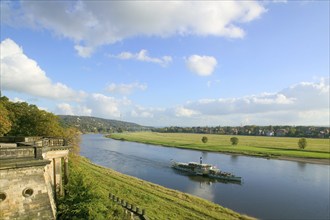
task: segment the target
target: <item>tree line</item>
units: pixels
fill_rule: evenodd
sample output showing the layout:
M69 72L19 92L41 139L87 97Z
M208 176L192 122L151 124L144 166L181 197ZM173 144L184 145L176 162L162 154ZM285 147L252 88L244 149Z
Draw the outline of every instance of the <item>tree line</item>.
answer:
M320 138L329 138L329 131L330 131L329 127L317 126L287 126L289 125L281 126L265 126L249 125L244 126L221 126L207 127L209 126L201 127L181 127L175 126L159 128L154 128L151 130L155 132L168 133L188 133L211 134L234 135L267 136L290 137L297 137Z
M31 136L54 137L61 137L72 140L77 138L77 129L63 125L57 116L44 110L40 110L36 105L32 105L25 102L11 102L6 96L0 98L0 136Z

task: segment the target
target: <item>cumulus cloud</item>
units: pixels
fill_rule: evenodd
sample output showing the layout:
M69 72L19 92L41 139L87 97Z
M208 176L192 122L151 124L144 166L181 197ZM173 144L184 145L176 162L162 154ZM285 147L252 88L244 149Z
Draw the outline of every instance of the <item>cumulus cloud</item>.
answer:
M140 106L135 106L131 112L130 111L130 116L134 118L138 117L139 118L152 118L154 117L154 113L152 112L156 111L154 109L150 109Z
M195 1L120 1L24 1L18 2L1 2L1 9L3 22L10 25L23 25L36 28L42 28L50 30L60 36L68 38L74 41L76 49L79 55L86 57L91 55L95 48L102 45L111 44L130 38L137 36L155 36L166 37L176 35L209 35L233 38L242 38L245 34L244 30L238 25L241 23L250 22L260 17L266 10L260 1L211 1L207 2Z
M191 117L191 116L199 114L197 111L182 107L181 105L179 108L178 106L175 110L175 116L180 117Z
M130 106L132 104L131 100L127 99L128 98L119 99L101 94L99 93L93 93L95 94L91 94L87 99L86 102L86 106L90 109L92 110L92 115L94 116L108 118L117 118L121 117L123 111L124 112L125 112L125 108L126 106Z
M130 94L135 90L145 90L147 89L147 85L145 84L141 84L137 82L133 82L135 83L127 84L119 84L111 83L111 84L107 86L106 91L112 93L117 93L125 95L129 95Z
M159 64L162 66L167 66L171 61L172 63L172 57L170 56L164 56L160 58L156 58L150 57L147 50L143 49L139 51L141 52L135 53L127 52L123 52L117 55L109 55L109 57L116 58L124 60L130 60L128 59L136 60L144 62L150 62L154 63Z
M217 60L214 57L210 56L206 56L192 55L186 60L186 64L190 71L191 71L201 76L208 76L212 74L217 64Z
M28 57L24 54L23 49L16 44L13 40L9 39L5 39L0 43L1 58L0 63L3 88L7 90L30 94L37 97L41 97L54 99L71 100L79 100L85 96L84 92L78 92L59 82L53 83L50 78L48 78L46 74L38 65L36 61Z
M214 123L234 124L238 125L242 122L247 121L254 124L302 124L317 125L329 123L329 79L323 79L318 82L302 82L282 90L277 93L267 93L236 98L218 99L205 99L189 102L181 107L182 115L189 116L189 112L198 112L199 114L194 116L195 121L197 116L200 121ZM175 114L178 116L181 114Z
M78 105L74 105L67 103L61 103L57 105L57 109L56 110L57 114L66 115L70 115L87 116L91 116L92 110L93 109L88 108L85 106Z
M179 106L165 108L147 107L141 106L126 98L116 98L97 93L91 94L81 103L78 105L64 103L58 104L58 113L64 114L83 115L90 115L98 117L111 118L116 118L121 120L132 121L145 125L158 126L169 126L173 125L184 126L192 126L239 125L242 123L246 124L267 125L285 124L294 125L328 125L329 121L329 79L323 79L318 82L304 82L293 85L276 93L266 93L242 97L221 99L205 99L188 102Z

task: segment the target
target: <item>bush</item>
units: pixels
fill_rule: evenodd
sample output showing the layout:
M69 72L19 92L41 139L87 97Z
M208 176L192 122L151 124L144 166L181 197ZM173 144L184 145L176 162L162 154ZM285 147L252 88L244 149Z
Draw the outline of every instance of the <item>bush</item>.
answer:
M236 137L231 137L230 140L232 144L233 145L237 145L239 141L240 140Z
M69 165L70 170L69 183L65 187L65 196L58 198L57 203L57 220L72 220L85 219L83 220L95 219L100 220L111 219L115 220L124 219L124 212L122 207L112 203L108 197L108 192L104 193L103 189L99 188L97 182L88 175L83 169L79 167L78 156L71 154Z
M307 140L304 138L300 138L298 142L298 147L301 149L305 149L307 145Z
M205 136L203 136L201 140L203 143L207 143L208 142L208 138Z

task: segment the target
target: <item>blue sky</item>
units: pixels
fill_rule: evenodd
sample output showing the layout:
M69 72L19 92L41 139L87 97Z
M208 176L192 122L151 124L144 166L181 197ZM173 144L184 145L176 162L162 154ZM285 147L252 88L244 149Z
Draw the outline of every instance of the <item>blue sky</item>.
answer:
M194 2L130 1L1 1L1 75L2 93L14 101L26 101L56 114L85 115L134 122L144 125L163 126L269 125L329 125L329 1L195 1Z

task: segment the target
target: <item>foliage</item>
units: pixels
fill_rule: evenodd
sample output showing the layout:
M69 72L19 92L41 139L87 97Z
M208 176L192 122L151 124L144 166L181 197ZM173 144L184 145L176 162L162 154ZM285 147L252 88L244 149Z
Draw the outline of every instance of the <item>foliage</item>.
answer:
M208 138L205 136L203 136L201 140L203 143L207 143L208 142Z
M5 134L3 131L3 135L24 136L52 136L54 137L63 136L64 131L59 122L58 118L54 114L38 109L38 107L34 105L30 105L25 102L12 102L6 97L1 97L0 100L1 105L7 110L7 117L11 125L10 131L7 129ZM6 115L6 113L3 114Z
M286 125L282 126L265 126L247 125L245 126L237 126L229 127L231 126L199 127L181 127L175 126L158 128L154 128L151 130L155 132L168 133L187 133L210 134L233 135L265 136L293 137L299 137L322 138L330 138L330 131L329 127L315 126L290 126Z
M239 141L240 140L236 137L231 137L230 140L232 144L233 145L237 145Z
M2 136L7 133L11 130L12 124L9 118L9 113L6 108L5 108L1 102L0 103L0 136Z
M111 135L111 138L144 143L173 147L184 148L207 151L231 153L263 157L279 157L294 158L296 157L301 158L330 159L330 155L329 140L325 139L311 139L313 138L306 139L309 145L308 150L301 151L297 149L298 138L272 137L241 136L239 138L239 145L232 147L228 141L232 136L211 134L210 133L208 142L205 144L201 144L200 134L174 133L141 132L133 132L129 133L115 133Z
M91 181L85 178L81 170L71 170L70 175L69 182L65 189L67 193L64 197L60 197L58 200L58 213L58 219L62 220L67 219L67 220L74 219L106 219L107 213L107 207L103 203L101 199L95 194L94 185Z
M81 141L80 137L80 133L78 129L73 127L68 127L70 128L65 128L64 131L63 138L67 140L68 141L70 146L72 146L72 148L71 152L72 152L77 155L79 155L80 151L80 141Z
M85 116L75 116L63 115L59 115L60 120L62 125L66 127L75 127L84 133L91 132L105 133L109 133L127 131L143 131L150 130L150 128L133 123L120 121L116 120L104 119L95 117Z
M307 140L304 138L300 138L298 142L298 147L301 149L305 149L307 145Z

